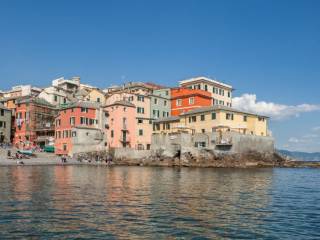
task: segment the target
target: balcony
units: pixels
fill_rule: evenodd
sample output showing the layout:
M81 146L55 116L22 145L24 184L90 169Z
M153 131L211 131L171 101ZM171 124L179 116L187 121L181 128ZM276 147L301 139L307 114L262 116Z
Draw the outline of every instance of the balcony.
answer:
M121 130L127 132L129 132L127 124L123 124Z
M232 143L232 138L230 137L217 137L215 143L216 141L216 146L230 146L234 145Z

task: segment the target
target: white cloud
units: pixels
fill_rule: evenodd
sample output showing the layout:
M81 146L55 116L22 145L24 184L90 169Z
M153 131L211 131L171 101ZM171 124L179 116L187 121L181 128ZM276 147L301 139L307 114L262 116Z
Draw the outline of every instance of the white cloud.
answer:
M319 132L320 134L320 126L316 126L318 127L314 127L312 130L315 132Z
M288 142L291 143L299 143L300 141L300 140L294 137L290 137L292 138L289 138Z
M313 152L320 151L319 147L320 145L320 127L313 127L310 132L306 134L299 137L295 136L296 137L290 137L285 145L285 148L288 149L302 151L306 151Z
M243 94L242 96L233 98L233 107L240 110L268 116L275 120L287 119L291 117L298 117L300 113L311 112L316 111L320 111L320 105L309 104L291 105L277 104L277 103L261 101L257 101L257 98L255 94ZM320 126L319 129L320 132Z

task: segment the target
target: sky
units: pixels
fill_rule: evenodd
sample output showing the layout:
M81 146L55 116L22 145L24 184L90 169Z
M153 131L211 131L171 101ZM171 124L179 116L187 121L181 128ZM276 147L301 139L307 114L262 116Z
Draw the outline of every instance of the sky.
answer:
M102 88L127 81L148 81L170 86L175 86L179 80L197 76L207 76L234 85L234 106L241 109L265 114L271 117L269 126L276 141L277 148L311 152L320 151L320 16L320 1L314 0L302 1L260 0L232 0L202 0L120 1L97 0L93 1L69 0L42 1L0 0L0 89L5 90L16 84L30 84L41 87L49 85L54 78L80 76L82 81Z

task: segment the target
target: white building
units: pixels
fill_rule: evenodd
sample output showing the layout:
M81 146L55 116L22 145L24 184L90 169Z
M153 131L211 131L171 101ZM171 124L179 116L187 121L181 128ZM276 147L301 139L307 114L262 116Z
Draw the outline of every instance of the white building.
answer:
M184 87L192 89L198 89L207 91L211 93L213 99L212 101L212 105L220 105L230 107L232 107L232 91L234 90L232 86L206 77L200 76L201 77L197 77L180 81L179 82L180 87Z

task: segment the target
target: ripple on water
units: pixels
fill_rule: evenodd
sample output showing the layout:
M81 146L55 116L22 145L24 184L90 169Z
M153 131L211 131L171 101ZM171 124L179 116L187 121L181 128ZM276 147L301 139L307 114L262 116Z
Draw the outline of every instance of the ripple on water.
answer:
M75 239L73 238L88 239L197 239L229 238L244 239L313 239L320 238L320 191L319 187L320 179L319 171L312 169L185 169L130 167L115 167L111 168L74 166L44 166L40 167L18 167L2 168L0 174L0 239L12 238Z

